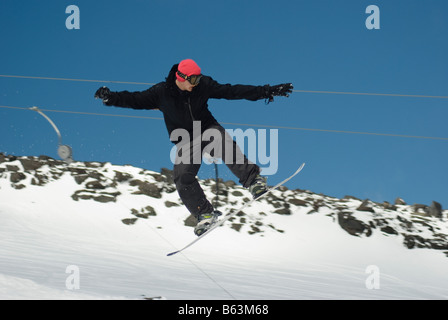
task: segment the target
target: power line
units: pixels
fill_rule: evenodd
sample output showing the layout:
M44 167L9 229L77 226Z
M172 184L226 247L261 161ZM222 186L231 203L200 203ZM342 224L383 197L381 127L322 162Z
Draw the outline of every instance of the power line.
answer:
M443 96L421 95L400 94L382 93L371 93L351 92L347 92L325 91L321 91L301 90L293 90L293 92L306 93L328 94L350 95L356 95L375 96L379 96L396 97L400 97L421 98L425 98L444 99L448 99L448 96Z
M233 295L211 276L202 268L197 264L192 261L188 256L186 256L184 252L181 252L181 255L191 264L209 279L218 287L234 300L237 300L235 296ZM150 221L144 221L144 222L153 232L170 246L173 248L176 248L176 246L153 227L149 222ZM129 206L126 202L121 199L120 198L119 204L123 207L129 212L132 212L133 208ZM103 179L104 178L114 183L113 179L103 175ZM85 170L95 172L95 170L89 168L85 168Z
M421 95L411 94L382 93L351 92L329 91L302 90L301 90L293 90L293 92L302 93L325 94L351 95L375 96L398 97L420 98L443 99L448 99L448 96ZM67 78L45 77L30 76L9 75L0 75L0 77L7 78L33 79L44 80L68 81L83 82L108 83L126 84L141 85L154 85L157 83L137 82L106 80L77 79Z
M278 129L293 130L307 131L318 132L337 133L352 134L364 135L381 136L392 137L409 138L418 139L437 140L448 141L448 138L444 137L417 136L415 135L393 134L386 133L368 132L353 131L310 128L292 127L286 126L282 126L259 124L236 123L224 122L219 122L224 125L241 126L251 127L268 128ZM38 108L45 112L52 112L72 114L100 116L110 117L131 118L141 119L160 120L164 119L161 117L135 116L130 115L97 113L83 112L72 111L56 110ZM25 110L31 110L31 108L22 107L4 106L0 106L0 108L12 109Z
M45 77L27 76L11 75L0 75L0 77L7 78L11 78L30 79L47 80L66 81L85 82L89 82L110 83L127 84L144 85L155 85L155 83L133 82L119 81L105 80L101 80L79 79L65 78Z
M206 272L203 268L199 267L199 265L191 260L188 256L186 256L184 252L181 252L181 255L191 264L210 280L218 287L229 296L234 300L237 300L235 296L225 288L216 280ZM174 248L176 248L176 246L159 232L153 227L150 225L148 221L144 221L147 226L158 236L169 245ZM128 209L126 210L132 211L132 209L126 205L122 203L120 204L124 207Z
M278 126L268 125L252 124L232 123L228 123L220 122L223 124L239 126L261 127L281 129L292 130L311 131L318 132L339 133L352 134L369 135L382 136L395 137L408 138L421 139L440 140L444 140L448 141L448 138L440 137L418 136L411 135L395 134L380 133L368 132L350 131L342 130L318 129L314 128L304 128L296 127Z
M143 119L158 120L163 120L163 118L161 117L138 116L115 114L94 113L86 112L72 111L62 110L46 109L38 108L42 111L47 112L63 113L72 114L89 115L100 116L112 117L131 118ZM0 106L0 108L16 109L23 110L31 110L30 108L24 107L1 106Z

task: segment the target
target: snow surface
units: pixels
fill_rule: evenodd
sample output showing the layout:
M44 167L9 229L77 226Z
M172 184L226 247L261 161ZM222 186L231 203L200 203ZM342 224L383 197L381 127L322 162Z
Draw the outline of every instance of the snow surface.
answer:
M406 249L400 237L389 237L377 232L369 237L354 237L344 231L326 215L325 208L314 214L307 214L311 208L294 207L292 215L268 214L264 219L284 233L268 230L261 235L238 232L226 226L218 229L183 253L168 258L166 254L182 247L194 238L192 228L184 226L184 221L189 215L183 206L166 208L164 201L179 202L177 192L163 194L160 200L130 193L126 184L120 184L116 187L121 193L116 202L102 203L92 200L74 201L71 196L80 187L69 173L64 173L61 177L42 186L31 185L29 176L22 182L27 187L18 191L7 179L0 179L0 299L258 299L448 299L448 259L442 252L426 249ZM134 225L125 225L121 219L130 218L131 208L143 208L150 204L158 214L147 219L138 219ZM115 166L108 164L102 169L105 174L120 170L137 176L143 170L127 166ZM72 274L66 271L69 266L79 267L79 289L70 289L66 282ZM368 289L369 266L375 266L379 273L379 289ZM266 203L255 203L249 212L266 211ZM50 167L42 167L42 174L49 174ZM21 166L17 160L14 165Z

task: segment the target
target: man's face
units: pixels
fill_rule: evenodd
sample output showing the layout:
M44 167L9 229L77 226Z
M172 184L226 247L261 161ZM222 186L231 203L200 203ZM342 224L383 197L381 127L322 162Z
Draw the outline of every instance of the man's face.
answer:
M180 90L184 91L188 91L191 92L194 88L195 86L191 84L188 80L181 82L177 80L176 79L176 83Z

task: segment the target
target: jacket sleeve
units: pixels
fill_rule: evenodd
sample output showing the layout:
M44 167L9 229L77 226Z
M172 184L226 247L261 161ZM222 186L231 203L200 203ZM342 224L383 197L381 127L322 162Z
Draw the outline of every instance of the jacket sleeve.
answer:
M127 91L115 92L111 92L111 96L104 105L110 106L114 106L126 108L139 109L158 109L158 97L156 85L150 88L144 91L131 92Z
M210 93L210 98L223 99L233 100L240 99L244 99L254 101L261 99L265 99L267 96L267 90L266 86L262 86L244 85L238 84L234 85L228 84L221 84L209 77L208 89Z

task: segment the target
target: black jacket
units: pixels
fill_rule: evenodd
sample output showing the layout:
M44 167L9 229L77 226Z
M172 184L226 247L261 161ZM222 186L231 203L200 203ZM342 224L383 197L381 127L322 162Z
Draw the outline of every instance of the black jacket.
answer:
M126 91L116 92L112 92L110 97L105 104L109 106L115 106L136 109L160 109L163 113L165 122L169 135L175 129L181 128L185 129L191 133L193 129L193 121L201 121L201 127L203 131L209 126L217 122L209 110L207 102L209 98L222 99L245 99L253 101L266 98L266 86L236 85L224 84L220 84L208 76L203 76L197 86L190 92L180 90L175 83L175 75L178 66L176 63L171 69L168 76L165 81L157 84L144 91L138 92L130 92Z

